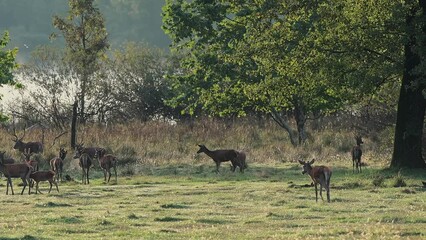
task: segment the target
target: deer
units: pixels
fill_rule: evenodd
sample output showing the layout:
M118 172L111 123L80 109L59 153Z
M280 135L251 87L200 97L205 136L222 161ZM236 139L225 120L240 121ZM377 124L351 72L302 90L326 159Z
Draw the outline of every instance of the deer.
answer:
M95 157L95 153L98 152L99 156L101 157L105 155L106 154L106 150L104 148L98 147L83 147L83 143L79 143L81 144L76 144L75 149L75 153L73 158L79 158L81 154L86 153L93 159Z
M26 143L22 141L25 136L25 127L24 129L24 133L22 137L20 139L16 134L15 128L13 128L13 134L10 134L15 138L11 140L15 142L13 149L17 149L18 151L23 152L29 149L30 153L42 153L43 151L43 143L41 142L26 142Z
M50 193L52 188L52 184L55 184L57 191L59 192L58 186L56 181L54 180L55 174L55 172L51 170L47 171L36 171L31 173L29 177L35 181L36 183L36 194L38 193L42 194L42 193L39 189L39 182L43 181L47 181L50 183L50 187L49 192ZM30 191L31 189L32 188L30 184Z
M58 182L63 180L62 174L63 170L63 163L65 159L67 152L64 148L60 148L59 152L59 156L54 158L50 160L50 164L51 170L55 172L56 180Z
M316 202L318 202L318 186L316 185L320 184L320 195L322 200L324 200L322 194L322 188L326 189L327 195L327 201L330 202L330 180L332 173L331 169L329 167L325 166L318 166L312 167L312 164L316 161L313 158L310 162L306 162L299 160L299 164L303 165L303 169L302 174L308 173L314 183L315 189L316 198Z
M81 144L76 144L75 148L75 152L73 158L79 158L81 154L86 153L88 154L91 159L93 159L95 156L96 151L98 151L100 157L104 156L106 154L106 150L104 148L98 147L83 147L83 143L79 143Z
M231 171L235 173L236 167L239 167L241 173L242 171L242 174L247 167L248 167L246 161L246 155L245 153L241 151L239 153L237 150L237 156L231 166Z
M362 137L360 136L355 136L356 143L357 145L353 147L352 151L353 169L353 173L355 173L355 169L356 167L356 171L360 173L361 171L361 161L362 153L361 146L359 145L363 144Z
M89 184L89 171L90 167L92 164L92 159L89 155L88 153L82 153L79 158L79 165L82 169L82 184Z
M245 164L245 154L243 155L238 152L238 151L230 149L228 150L217 150L211 151L204 145L197 145L201 148L197 151L197 154L205 152L204 153L207 155L216 163L216 173L219 173L219 169L221 162L231 161L232 165L231 169L233 172L238 165L240 167L240 171L242 172L246 165L242 166L238 161L239 156L241 156L241 162L242 160L244 155L244 162Z
M99 165L103 171L104 175L104 181L109 183L111 176L111 170L109 169L113 168L114 170L115 176L115 180L117 183L117 171L116 167L117 165L117 161L116 157L110 154L107 154L101 157L99 155L100 152L96 150L95 154L95 158L97 158L99 162ZM108 176L109 174L108 181L107 181L106 177L108 172Z
M21 196L23 193L27 185L29 185L30 181L29 177L31 172L34 168L26 162L24 163L5 164L4 160L4 156L5 152L0 152L0 172L2 172L7 179L7 186L6 195L9 195L8 194L9 185L13 196L14 194L11 177L12 178L21 178L23 183L23 188L21 192ZM30 191L29 189L29 193L30 195Z

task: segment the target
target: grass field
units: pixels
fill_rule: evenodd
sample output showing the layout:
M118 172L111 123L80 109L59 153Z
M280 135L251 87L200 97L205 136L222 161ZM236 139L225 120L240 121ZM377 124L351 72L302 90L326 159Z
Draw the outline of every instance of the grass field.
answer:
M395 238L422 239L426 238L426 189L421 187L421 180L425 180L424 170L403 170L398 172L384 169L380 166L369 166L360 174L353 174L350 164L326 162L334 168L331 180L331 203L321 201L315 202L315 193L308 176L302 175L300 166L295 163L259 164L251 164L245 174L229 172L229 164L222 164L220 173L215 175L213 161L206 159L202 164L171 164L163 167L147 166L143 174L119 178L117 183L105 184L98 170L90 185L81 185L79 176L75 175L76 180L59 184L60 194L55 191L47 195L48 183L41 183L41 190L44 194L5 195L6 182L2 180L0 187L0 239L7 239L334 239L391 239ZM15 193L20 192L21 188L15 179ZM407 186L401 187L393 187L397 183Z

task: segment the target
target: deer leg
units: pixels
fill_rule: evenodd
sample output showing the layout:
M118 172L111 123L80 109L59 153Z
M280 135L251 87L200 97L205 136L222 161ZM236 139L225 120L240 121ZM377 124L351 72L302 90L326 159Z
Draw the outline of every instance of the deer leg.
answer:
M54 180L49 180L50 188L48 192L49 194L51 192L52 186L52 182L54 182ZM56 183L55 184L56 186Z
M218 160L216 163L216 173L219 173L220 162Z
M109 176L108 179L107 183L108 182L109 183L111 176L111 172L109 168L107 171Z
M87 168L87 173L86 174L87 180L87 184L89 184L89 168Z
M24 185L22 191L21 190L21 195L23 195L23 193L27 185L27 181L24 177L22 180Z
M361 157L359 160L359 166L360 174L362 172L361 169Z
M107 173L108 173L107 169L103 169L104 177L104 182L107 182ZM109 183L109 178L108 181Z
M114 165L115 178L116 184L117 182L117 170L115 165Z
M317 183L314 184L315 188L316 200L317 203L318 199L318 194Z
M322 200L324 201L322 194L323 185L321 183L320 186L320 195Z
M39 189L39 182L37 182L36 185L36 192L40 193L41 195L42 193Z
M54 183L56 187L57 191L58 192L59 192L58 185L55 181Z

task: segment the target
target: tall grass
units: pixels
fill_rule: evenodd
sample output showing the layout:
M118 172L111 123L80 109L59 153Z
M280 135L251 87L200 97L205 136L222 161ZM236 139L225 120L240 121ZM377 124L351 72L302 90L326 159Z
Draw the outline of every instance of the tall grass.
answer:
M128 167L120 168L130 174L135 174L146 166L157 166L171 164L189 164L194 165L212 163L207 156L195 154L198 149L197 144L205 144L209 149L230 148L246 151L248 158L248 163L262 163L273 164L287 162L294 162L300 159L317 159L317 161L331 162L342 161L351 166L350 151L355 142L353 132L348 131L328 129L324 130L312 130L308 128L308 139L305 144L297 147L292 146L287 133L274 122L266 120L239 119L232 121L215 120L206 118L197 121L172 124L163 121L137 122L104 126L90 124L80 127L77 134L78 142L82 142L86 146L102 146L110 153L117 155L121 165ZM60 133L57 131L45 131L44 141L45 149L44 153L36 157L44 168L48 168L47 161L57 155L59 147L64 147L68 148L67 165L68 169L73 170L78 169L77 163L71 160L74 151L70 148L69 134L64 135L53 144L55 137ZM390 159L390 146L383 143L390 140L377 137L370 139L369 136L364 136L363 154L363 161L369 164L381 165L386 166ZM14 143L11 137L5 129L0 129L0 150L5 151L14 158L21 159L22 155L12 148ZM27 132L24 141L40 141L42 137L41 129L35 129Z

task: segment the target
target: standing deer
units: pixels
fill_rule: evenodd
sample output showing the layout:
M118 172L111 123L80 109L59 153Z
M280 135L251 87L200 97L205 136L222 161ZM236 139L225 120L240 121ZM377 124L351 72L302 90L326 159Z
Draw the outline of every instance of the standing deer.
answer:
M55 184L57 191L59 192L58 186L55 180L54 181L55 172L50 170L48 171L37 171L30 174L30 178L34 180L36 183L36 194L39 193L41 194L41 192L39 189L39 182L42 181L47 181L50 183L50 187L49 192L50 193L52 188L52 184ZM31 184L30 186L30 191L31 189Z
M15 138L11 140L15 142L15 144L13 148L16 149L21 152L27 151L29 148L29 152L32 153L42 153L43 151L43 144L40 142L28 142L26 143L21 140L25 137L25 127L24 129L24 133L22 137L20 139L16 134L15 128L13 128L13 132L12 136Z
M79 165L82 169L82 183L85 184L89 184L89 171L90 167L92 164L92 159L89 155L88 153L82 153L79 158Z
M327 193L327 201L330 202L330 180L332 173L331 169L325 166L318 166L312 167L312 165L315 161L315 159L314 159L309 162L306 162L299 160L299 164L303 165L303 169L302 174L308 173L313 181L314 182L316 197L316 202L318 202L318 188L317 186L319 182L320 186L320 195L322 199L323 200L324 200L322 194L322 188L326 188L325 189Z
M98 152L99 156L101 157L105 155L106 154L106 150L104 148L98 147L83 147L83 143L79 144L76 144L75 149L75 153L73 158L79 158L81 154L86 153L93 159L95 157L95 153Z
M240 154L238 151L230 149L231 150L217 150L211 151L204 145L197 145L201 148L197 151L197 153L201 153L203 152L207 155L213 159L216 164L216 173L219 173L219 169L221 162L231 161L232 165L231 169L233 172L238 165L240 167L240 171L243 172L243 169L246 168L245 159L245 155L244 153Z
M9 186L10 186L12 193L13 196L14 194L11 177L12 178L21 178L23 183L23 188L21 192L21 196L22 195L27 185L30 183L29 176L33 167L26 162L24 163L9 164L5 164L4 160L4 156L5 152L0 152L0 172L2 172L7 179L7 189L6 193L8 196L8 192ZM30 193L30 188L29 190L29 195Z
M355 138L357 145L353 147L352 152L353 168L353 172L355 172L355 166L357 172L361 172L361 161L362 153L361 146L359 145L363 144L362 137L360 136L356 136Z
M65 159L67 152L64 148L60 148L59 152L59 156L54 158L50 160L50 164L51 170L55 172L56 180L58 182L63 180L62 174L63 170L63 163Z
M114 170L115 176L115 180L117 183L117 168L116 170L117 161L116 157L110 154L107 154L101 157L99 155L99 151L96 151L95 154L95 158L97 158L99 162L99 165L103 171L104 175L104 180L105 182L109 182L111 177L111 173L110 169L113 168ZM106 177L108 172L108 176L109 174L108 181L107 181Z

